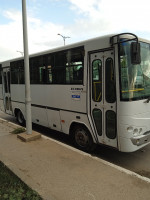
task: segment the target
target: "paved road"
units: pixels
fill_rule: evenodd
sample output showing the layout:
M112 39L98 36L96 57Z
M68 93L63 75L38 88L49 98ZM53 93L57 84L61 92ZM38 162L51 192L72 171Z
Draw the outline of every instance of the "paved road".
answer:
M149 145L141 150L131 153L123 153L118 151L111 148L106 147L102 146L98 146L93 155L94 156L98 157L115 164L135 172L139 174L147 177L150 178L150 145ZM69 137L63 134L37 125L33 125L33 129L45 135L55 139L63 142L69 145L73 145L72 144ZM16 121L14 117L10 116L5 114L0 111L0 118L2 118L10 121L16 123Z

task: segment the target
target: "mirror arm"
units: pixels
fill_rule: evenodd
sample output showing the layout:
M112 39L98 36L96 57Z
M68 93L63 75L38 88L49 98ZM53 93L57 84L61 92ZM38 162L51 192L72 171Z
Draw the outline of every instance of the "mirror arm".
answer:
M131 33L123 33L115 35L111 37L110 38L110 43L112 47L113 45L125 42L130 41L136 40L138 44L138 38L135 34ZM120 36L122 36L123 35L130 35L134 37L131 39L127 39L123 41L120 41ZM114 39L117 38L117 42L114 42Z

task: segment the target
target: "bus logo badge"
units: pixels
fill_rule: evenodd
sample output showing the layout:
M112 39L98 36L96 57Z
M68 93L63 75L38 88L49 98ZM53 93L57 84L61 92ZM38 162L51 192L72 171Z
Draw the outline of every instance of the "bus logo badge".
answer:
M72 95L72 100L80 100L80 95L74 95L76 94Z

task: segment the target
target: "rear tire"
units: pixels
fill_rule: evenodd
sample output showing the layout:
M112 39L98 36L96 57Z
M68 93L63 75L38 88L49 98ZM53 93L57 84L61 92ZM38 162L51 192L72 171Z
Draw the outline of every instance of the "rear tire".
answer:
M72 135L75 146L79 149L86 152L91 152L95 149L96 145L94 143L90 133L87 128L86 128L83 126L79 126L81 125L77 126L73 128L73 132Z
M21 111L19 110L16 115L17 122L21 125L24 126L25 124L25 120L23 115Z

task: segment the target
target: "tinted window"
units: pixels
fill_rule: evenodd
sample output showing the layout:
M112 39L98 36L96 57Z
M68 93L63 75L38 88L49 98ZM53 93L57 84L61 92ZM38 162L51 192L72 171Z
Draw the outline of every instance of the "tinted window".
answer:
M15 62L11 63L10 62L11 72L11 83L14 84L18 84L18 70L17 66Z
M47 69L47 83L58 84L83 84L83 75L84 57L84 48L82 47L80 48L72 49L47 55L46 54L47 65L46 63Z
M80 48L72 49L60 52L53 53L35 57L30 58L29 62L30 66L30 83L33 84L83 84L83 77L84 55L84 49L85 48L81 47ZM11 63L11 83L14 84L23 84L24 82L24 72L23 61L16 61Z
M110 110L111 111L107 111L106 114L106 133L107 137L111 139L115 139L116 137L116 113L115 112Z
M64 52L59 52L61 53L56 53L55 56L55 60L54 67L52 69L52 83L57 84L64 84L66 83L65 78L65 70L67 61L66 54L68 53Z
M24 84L25 83L24 70L24 65L23 61L17 64L19 64L19 68L18 66L19 70L19 79L18 77L19 81L19 84Z
M31 84L42 84L46 83L46 78L47 80L46 73L46 66L44 61L44 57L42 56L38 56L40 57L35 57L30 59L30 80Z
M45 61L47 68L47 83L50 84L52 83L53 77L52 70L54 67L54 55L53 54L49 54L45 56Z
M3 73L4 79L4 85L5 93L8 93L7 80L7 76L6 72Z
M113 59L111 58L107 58L106 62L105 63L105 69L106 79L105 86L106 90L105 95L106 101L109 103L114 103L116 100L115 82L115 77L114 70Z
M8 71L7 74L8 87L8 92L10 92L10 71Z
M84 58L84 52L83 48L79 48L81 49L69 50L68 49L67 55L66 72L66 83L71 84L83 84L83 74Z
M94 109L93 112L93 116L95 123L98 134L99 135L101 136L102 134L102 114L101 110L97 109Z
M17 61L10 63L11 71L11 83L14 84L24 84L24 61L22 60L18 61Z

